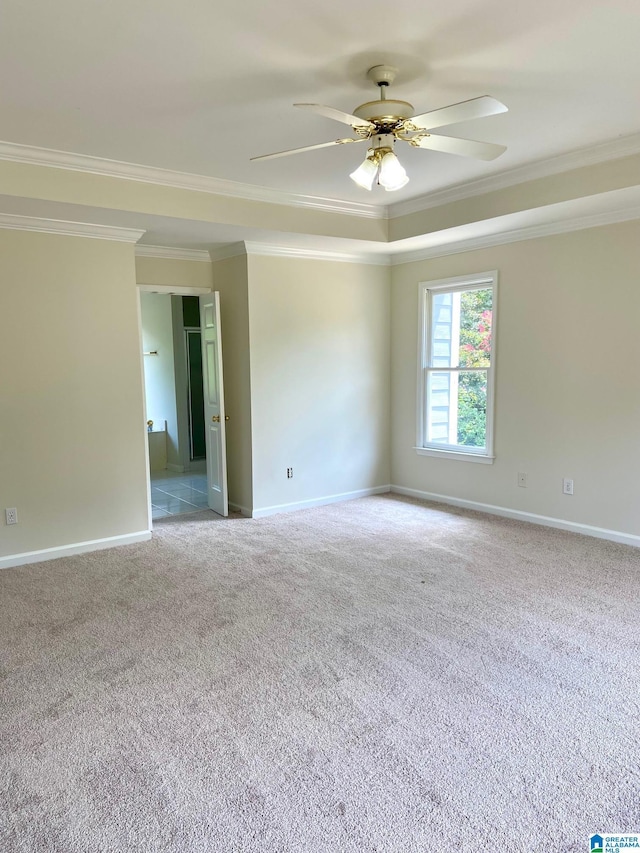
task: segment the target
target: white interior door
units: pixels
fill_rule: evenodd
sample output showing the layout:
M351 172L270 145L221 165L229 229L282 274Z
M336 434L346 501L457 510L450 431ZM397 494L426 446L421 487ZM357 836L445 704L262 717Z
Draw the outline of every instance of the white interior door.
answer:
M208 492L208 506L223 517L228 515L227 469L226 464L226 432L222 361L222 344L220 330L220 310L219 293L215 292L200 297L200 302L205 420Z

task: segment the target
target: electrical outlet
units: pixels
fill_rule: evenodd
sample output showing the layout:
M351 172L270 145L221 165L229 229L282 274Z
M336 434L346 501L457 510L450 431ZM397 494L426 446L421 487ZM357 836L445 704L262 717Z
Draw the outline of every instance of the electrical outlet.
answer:
M289 479L293 478L293 469L292 467L288 467L287 470L287 478Z
M18 524L17 510L16 508L8 508L5 510L6 520L6 525Z
M527 486L527 474L523 472L519 472L517 475L517 484L519 487L526 488Z
M574 495L574 483L573 479L565 478L563 480L563 493L566 495Z

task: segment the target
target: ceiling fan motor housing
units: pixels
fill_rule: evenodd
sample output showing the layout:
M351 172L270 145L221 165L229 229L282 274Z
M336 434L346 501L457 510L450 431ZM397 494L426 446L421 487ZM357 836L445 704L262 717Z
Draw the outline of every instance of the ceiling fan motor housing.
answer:
M407 119L413 117L414 113L414 108L410 103L398 100L386 99L367 102L357 107L353 110L353 114L360 118L373 122L374 124L394 126Z
M353 114L360 118L370 121L376 125L378 130L385 132L389 132L400 125L405 120L414 116L414 108L409 102L385 98L385 91L393 82L397 73L397 68L386 65L378 65L368 69L367 78L380 87L380 99L362 104L353 110Z

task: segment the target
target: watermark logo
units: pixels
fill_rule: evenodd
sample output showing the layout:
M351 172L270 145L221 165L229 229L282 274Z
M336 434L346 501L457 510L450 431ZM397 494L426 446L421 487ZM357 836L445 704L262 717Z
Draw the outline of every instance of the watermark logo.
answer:
M589 853L627 853L627 851L636 851L636 853L640 853L640 832L614 832L610 833L596 833L589 837Z

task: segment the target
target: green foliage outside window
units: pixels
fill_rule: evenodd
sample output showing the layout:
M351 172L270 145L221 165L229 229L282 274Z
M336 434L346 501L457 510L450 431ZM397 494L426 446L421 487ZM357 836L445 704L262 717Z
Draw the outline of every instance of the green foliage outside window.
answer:
M460 367L486 368L490 367L492 324L492 290L488 288L464 292L461 296L461 309L459 363ZM483 371L464 372L459 373L458 400L458 443L466 446L485 447L486 441L487 372Z

